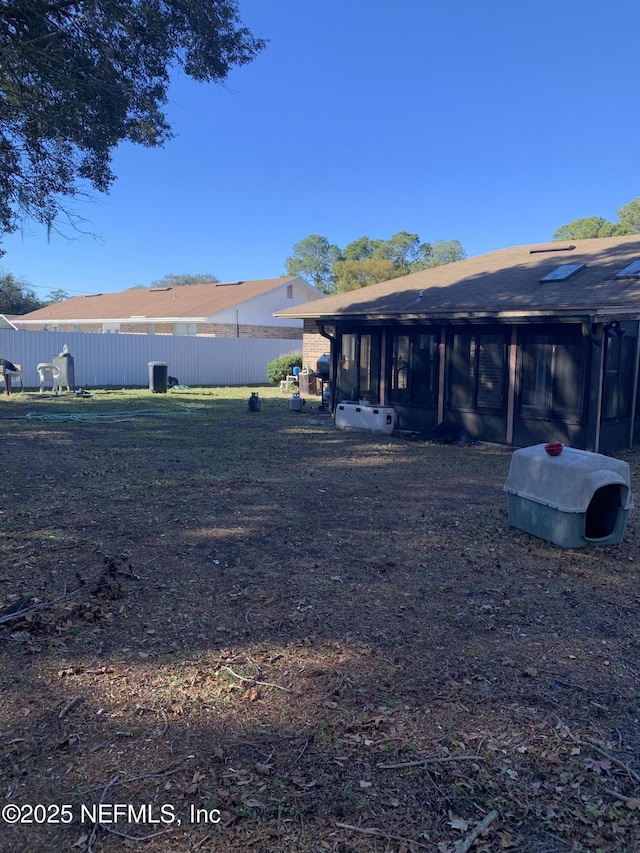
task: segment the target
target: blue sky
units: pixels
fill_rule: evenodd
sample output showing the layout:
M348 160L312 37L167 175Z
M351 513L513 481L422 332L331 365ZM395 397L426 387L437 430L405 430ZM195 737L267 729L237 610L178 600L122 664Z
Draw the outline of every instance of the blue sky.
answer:
M123 146L114 153L114 169L118 178L110 194L73 205L88 234L48 235L38 225L26 223L23 232L5 238L0 267L28 280L40 297L59 287L73 294L116 291L155 280L168 273L212 273L223 281L273 277L283 274L294 244L310 234L320 234L342 247L362 235L385 239L401 229L417 233L423 241L457 238L470 256L513 245L548 241L556 228L579 217L595 215L615 220L617 208L640 194L640 101L637 53L640 7L634 0L539 0L535 3L488 0L238 0L243 23L271 42L255 62L233 71L225 86L205 86L177 74L167 111L177 137L158 150Z

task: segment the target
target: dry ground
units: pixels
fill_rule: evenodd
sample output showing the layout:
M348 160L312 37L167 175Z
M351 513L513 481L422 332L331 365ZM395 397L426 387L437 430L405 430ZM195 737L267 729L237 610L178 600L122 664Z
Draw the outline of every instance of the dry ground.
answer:
M509 527L503 486L511 456L503 447L461 447L336 430L315 403L294 414L276 392L264 389L262 412L247 412L247 388L159 394L103 393L89 399L57 399L25 394L0 399L2 447L0 589L0 807L16 803L26 824L0 827L0 850L23 851L287 851L314 853L514 851L549 853L640 850L639 532L632 512L622 546L564 551ZM27 597L29 610L17 620L5 611ZM626 452L634 484L638 482L640 458ZM114 819L114 804L130 805L139 812ZM102 807L101 826L89 820L95 806Z

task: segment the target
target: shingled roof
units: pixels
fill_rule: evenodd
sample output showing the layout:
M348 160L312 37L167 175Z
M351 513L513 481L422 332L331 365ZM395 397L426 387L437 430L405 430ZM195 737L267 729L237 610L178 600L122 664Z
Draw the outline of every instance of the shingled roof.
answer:
M627 277L616 277L634 261L640 262L640 235L622 237L578 240L569 243L552 243L508 248L398 278L294 308L277 311L277 317L318 319L329 321L333 319L372 319L433 317L439 319L468 316L501 318L543 315L596 315L604 313L640 313L640 269ZM575 267L568 276L562 278L568 267ZM559 268L565 268L556 279L553 274Z
M44 322L76 322L105 320L121 321L143 318L150 320L182 320L203 322L225 310L236 306L279 287L301 280L297 277L283 277L274 279L219 283L211 283L172 287L138 288L120 292L73 297L26 314L20 320Z

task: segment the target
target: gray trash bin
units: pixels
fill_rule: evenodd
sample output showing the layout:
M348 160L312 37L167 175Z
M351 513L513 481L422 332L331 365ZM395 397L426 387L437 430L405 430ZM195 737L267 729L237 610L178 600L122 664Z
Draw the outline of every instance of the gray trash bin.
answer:
M67 353L63 353L52 357L51 363L58 367L60 371L60 375L58 382L60 388L66 387L68 391L75 390L74 361L73 357Z
M168 377L168 367L167 363L161 362L148 362L149 380L149 390L155 393L167 393Z
M565 447L558 457L547 455L544 443L517 450L513 453L509 472L504 488L508 497L509 522L513 526L563 548L579 548L591 544L600 545L619 544L623 539L629 512L633 507L630 485L630 469L626 462L595 453Z

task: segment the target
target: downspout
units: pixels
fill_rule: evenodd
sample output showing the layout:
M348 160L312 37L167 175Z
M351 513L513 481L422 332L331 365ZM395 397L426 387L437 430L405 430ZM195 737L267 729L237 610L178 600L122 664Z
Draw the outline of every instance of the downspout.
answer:
M518 331L517 326L514 325L511 330L511 336L510 343L508 347L508 359L507 357L508 369L507 404L506 443L509 447L513 445L514 435L515 395L517 375L516 373L517 361L517 347Z
M381 331L380 345L381 349L380 358L380 370L379 385L380 395L379 397L381 406L388 406L387 366L387 344L388 328L384 326Z
M636 418L635 416L637 404L637 397L640 350L640 337L638 334L638 324L636 321L636 347L634 371L632 399L630 432L629 439L629 449L633 448L634 442L635 426Z
M593 443L593 451L598 453L600 448L600 435L602 420L602 411L604 395L604 383L605 379L604 370L606 342L606 335L602 332L601 344L596 353L592 353L593 360L592 363L596 363L598 380L597 391L596 415L595 432Z
M440 328L440 336L438 346L439 351L438 355L439 359L438 366L438 392L437 415L437 420L438 424L442 423L444 419L445 401L445 389L446 367L445 363L446 355L446 328L442 325Z
M330 400L329 409L332 414L335 408L335 402L337 378L337 365L335 357L334 358L336 347L336 338L326 331L324 323L318 322L318 327L320 334L330 342Z

